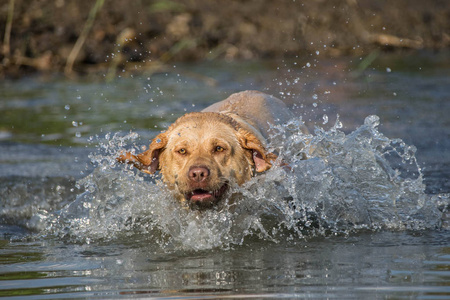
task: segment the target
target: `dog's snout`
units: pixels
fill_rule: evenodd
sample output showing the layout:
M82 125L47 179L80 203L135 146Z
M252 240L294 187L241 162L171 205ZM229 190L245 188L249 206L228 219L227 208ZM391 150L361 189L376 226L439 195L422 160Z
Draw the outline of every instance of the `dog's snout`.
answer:
M210 173L209 169L207 167L201 166L194 166L189 169L189 173L188 174L191 181L197 182L199 183L204 181L209 178Z

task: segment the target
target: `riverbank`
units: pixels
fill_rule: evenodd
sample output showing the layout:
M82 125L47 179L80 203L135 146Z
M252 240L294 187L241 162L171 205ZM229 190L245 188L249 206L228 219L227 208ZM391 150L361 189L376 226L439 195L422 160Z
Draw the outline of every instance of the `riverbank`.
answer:
M34 0L8 0L0 4L0 32L2 36L2 45L0 57L0 78L17 77L34 72L63 72L69 77L89 73L102 73L111 78L119 71L160 70L169 62L224 59L228 60L266 58L303 57L310 55L333 57L344 55L366 56L375 51L415 51L423 49L439 51L450 47L450 6L446 0L421 1L417 0L381 1L359 0L337 1L260 1L156 0L152 1L86 0L73 1L67 0L44 1Z

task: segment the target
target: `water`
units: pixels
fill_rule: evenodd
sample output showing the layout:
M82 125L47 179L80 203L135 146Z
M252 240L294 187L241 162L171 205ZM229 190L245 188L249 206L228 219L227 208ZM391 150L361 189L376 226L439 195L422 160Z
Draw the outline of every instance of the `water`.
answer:
M69 82L55 78L31 78L0 83L2 117L0 121L0 234L0 295L20 299L93 298L274 298L310 297L321 298L413 298L444 299L450 297L449 216L449 181L450 147L448 114L450 89L448 55L383 56L369 69L362 69L359 59L272 61L215 64L177 65L163 73L125 77L108 84L94 81ZM232 201L224 201L214 210L202 212L188 210L172 199L159 179L116 164L115 157L120 150L140 149L152 137L186 111L199 110L233 92L247 89L262 90L278 96L294 109L298 117L285 126L277 128L271 147L290 168L275 167L240 187L233 187ZM309 136L301 135L298 120L304 120L312 132ZM314 151L311 160L299 160L302 152Z

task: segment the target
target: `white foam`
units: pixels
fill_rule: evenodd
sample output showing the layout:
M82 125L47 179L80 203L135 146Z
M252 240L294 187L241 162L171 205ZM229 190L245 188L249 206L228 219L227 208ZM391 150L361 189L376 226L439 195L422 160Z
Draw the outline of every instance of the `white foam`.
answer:
M439 227L441 219L436 198L425 194L421 171L415 159L415 148L407 145L400 140L391 140L377 130L379 121L377 116L368 116L364 124L348 135L341 131L342 125L338 118L334 126L327 130L317 127L313 135L303 135L300 130L301 120L293 120L284 126L275 127L270 149L279 153L279 163L288 164L289 168L276 166L239 187L233 187L232 201L224 201L215 209L200 212L190 210L174 200L159 178L152 178L122 165L117 165L115 158L120 151L130 148L129 144L136 140L137 134L107 136L97 152L91 155L91 159L97 166L93 173L77 182L86 189L77 199L62 210L47 217L46 233L75 242L88 243L94 240L113 240L138 236L168 251L175 249L189 249L198 250L216 248L227 248L242 244L248 239L255 238L277 242L281 239L296 240L316 235L347 234L359 230L401 230L408 229L419 230ZM306 160L300 160L305 153L311 157ZM142 151L135 146L136 151Z

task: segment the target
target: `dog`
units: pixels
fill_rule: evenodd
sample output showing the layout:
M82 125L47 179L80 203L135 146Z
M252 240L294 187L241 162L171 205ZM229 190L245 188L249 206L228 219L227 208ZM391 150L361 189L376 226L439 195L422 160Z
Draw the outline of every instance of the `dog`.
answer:
M277 155L266 150L270 136L271 126L282 124L293 118L293 114L281 100L273 96L257 91L244 91L233 94L226 99L211 105L200 112L187 113L176 120L166 131L159 134L154 138L146 151L137 155L127 152L116 158L119 162L132 164L141 171L152 174L159 170L165 183L178 200L187 202L191 208L203 209L214 207L226 194L233 182L241 185L257 173L265 171L272 167ZM309 132L303 124L302 132Z

